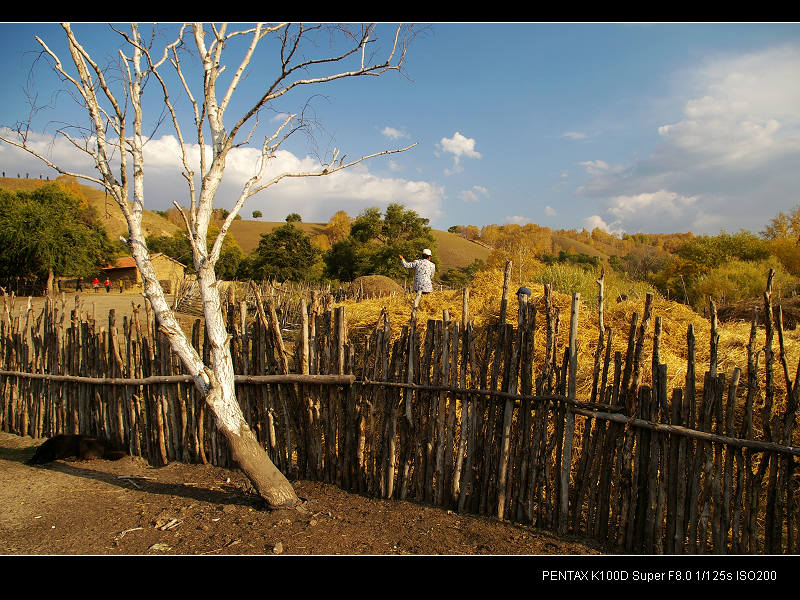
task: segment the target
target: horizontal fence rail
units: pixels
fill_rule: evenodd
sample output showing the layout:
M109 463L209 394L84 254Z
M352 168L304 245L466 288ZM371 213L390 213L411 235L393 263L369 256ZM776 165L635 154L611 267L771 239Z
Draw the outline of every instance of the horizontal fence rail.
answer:
M518 295L516 325L508 323L510 268L507 264L500 316L494 325L477 332L468 316L468 290L461 321L444 318L419 324L412 308L409 322L394 330L386 310L364 339L350 340L345 310L316 295L300 302L299 331L285 342L270 298L228 303L227 312L237 397L246 419L275 464L290 477L319 480L374 497L411 500L471 514L482 514L600 541L611 552L662 554L701 553L795 553L800 545L794 436L798 388L786 363L780 312L772 316L769 291L765 295L767 345L755 350L756 317L752 323L750 351L745 371L718 372L714 352L708 370L697 376L692 326L687 332L688 367L684 388L667 389L667 367L659 362L660 318L651 314L652 297L646 297L643 315L632 314L626 353L610 350L613 330L602 327L602 276L598 339L589 397L578 398L576 335L581 296L573 294L567 347L557 347L560 316L547 285L540 304ZM123 319L119 332L113 310L102 324L49 300L41 314L27 313L0 321L0 425L4 431L40 437L72 432L96 435L157 466L174 460L234 467L228 449L191 377L187 376L148 312ZM653 339L651 385L642 385L644 339ZM192 329L192 344L208 356L199 318ZM777 391L775 369L783 370L785 392ZM757 369L759 352L764 352L763 387ZM536 335L537 317L546 326ZM712 344L716 335L712 303Z

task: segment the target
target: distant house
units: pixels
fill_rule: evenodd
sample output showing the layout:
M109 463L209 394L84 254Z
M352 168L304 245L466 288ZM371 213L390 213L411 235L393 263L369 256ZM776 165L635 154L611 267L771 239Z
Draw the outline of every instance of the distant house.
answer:
M162 253L155 253L150 255L151 261L165 293L172 293L174 286L184 279L186 266L174 259ZM101 269L103 277L110 280L113 288L118 287L121 280L125 288L140 286L142 282L140 274L137 268L133 257L123 257Z

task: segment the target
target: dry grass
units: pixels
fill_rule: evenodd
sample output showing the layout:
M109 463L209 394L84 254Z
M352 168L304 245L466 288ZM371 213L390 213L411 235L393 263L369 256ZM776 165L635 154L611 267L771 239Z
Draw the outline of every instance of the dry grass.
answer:
M684 387L687 368L687 331L692 324L695 338L696 369L699 389L710 359L711 322L685 305L654 296L652 316L646 335L642 361L642 384L650 384L655 318L661 316L660 362L667 365L668 389ZM384 307L387 311L392 327L392 336L399 336L403 325L409 324L413 296L408 295L374 299L358 302L348 301L341 303L346 307L350 339L361 339L372 331ZM479 332L495 325L499 317L503 282L502 268L479 272L470 289L469 316ZM734 321L719 324L718 370L731 375L737 366L742 372L742 384L747 365L747 348L750 332L750 322ZM579 362L578 395L586 395L591 391L594 354L598 340L598 313L581 302L577 342ZM612 352L618 351L625 355L633 312L637 312L641 321L645 302L643 298L619 302L605 301L604 322L606 330L613 329ZM440 291L424 296L418 309L418 330L423 333L429 319L441 319L446 309L451 320L462 320L462 291ZM546 328L544 313L544 286L535 284L530 301L537 306L536 341L535 357L538 364L543 359ZM553 291L553 303L560 311L558 346L561 353L568 343L571 296ZM793 379L800 354L800 330L784 332L787 363ZM778 338L776 333L773 346L776 358L775 379L779 397L785 392L784 375L778 358ZM507 323L516 323L518 305L515 293L519 286L512 280L507 315ZM756 349L763 350L765 343L765 331L762 326L757 332ZM760 375L763 380L763 352L760 361Z
M437 244L438 257L441 264L437 265L437 274L442 275L450 268L462 268L471 264L476 260L486 261L491 251L486 247L470 241L459 235L434 229L432 232Z
M356 294L360 297L382 297L394 295L402 295L404 289L391 278L381 275L366 275L355 279L349 286L349 290L351 294Z
M229 231L246 255L252 252L258 245L262 235L271 233L275 229L288 223L284 221L278 222L272 222L256 220L235 219ZM324 249L327 244L327 236L325 236L325 223L294 222L295 225L314 241L316 245Z

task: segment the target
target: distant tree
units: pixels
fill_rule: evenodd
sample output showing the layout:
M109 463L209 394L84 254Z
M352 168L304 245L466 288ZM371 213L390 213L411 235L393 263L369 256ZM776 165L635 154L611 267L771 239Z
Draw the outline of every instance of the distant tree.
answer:
M544 254L540 256L540 260L547 265L561 264L574 265L579 266L587 270L593 269L599 266L599 259L595 256L591 256L584 253L577 253L561 250L557 256L549 254Z
M454 225L450 227L446 230L450 233L459 234L463 233L462 232L462 227L458 225Z
M654 246L640 245L633 248L629 253L622 257L620 266L622 270L635 280L648 280L650 276L664 268L670 258L667 253L658 251Z
M781 211L772 219L761 233L761 235L764 239L771 240L790 238L800 241L800 203L787 214Z
M252 213L252 215L254 219L258 219L262 217L262 212L259 210L254 210Z
M6 190L0 191L0 276L16 275L31 276L47 281L47 289L51 292L55 276L87 276L97 273L98 267L112 257L113 251L104 229L93 208L87 206L85 199L78 198L58 183L51 183L31 191L10 192Z
M146 237L146 245L151 254L162 253L178 261L187 266L190 272L193 271L192 249L189 241L184 233L180 231L176 231L171 235L150 235Z
M351 220L347 213L343 210L338 210L331 218L326 225L325 232L331 245L344 239L350 234L351 228Z
M296 213L290 213L285 219L287 223L302 222L302 219L300 214Z
M71 175L62 174L55 179L55 183L68 194L78 200L80 208L86 208L88 204L82 187L75 176Z
M365 244L373 240L384 242L386 238L382 235L383 231L383 224L380 210L376 207L371 207L366 209L353 221L350 231L350 236L356 242Z
M428 219L421 217L414 211L394 202L388 206L383 215L377 207L366 208L353 222L348 237L334 244L324 257L328 277L347 282L358 276L376 274L405 278L408 274L399 261L398 254L402 254L409 259L417 257L425 247L432 250L434 263L436 260L436 243Z
M466 239L471 240L476 240L480 238L480 230L477 226L473 225L467 225L464 229L463 234Z
M769 223L760 235L767 241L771 253L777 256L786 269L794 275L800 276L800 203L788 213L780 212Z
M474 278L476 273L486 264L481 259L475 259L472 263L464 267L454 268L449 268L440 278L443 283L452 287L457 288L468 286Z
M250 267L254 279L276 278L280 280L291 280L298 281L310 279L309 274L314 272L314 267L322 252L311 243L307 235L300 229L290 222L275 229L270 234L263 234L256 249Z
M715 236L700 236L683 244L676 250L676 254L682 258L706 268L713 268L719 266L724 262L735 259L744 261L763 260L769 256L769 247L765 240L759 238L749 231L742 230L736 234L729 234L724 231Z

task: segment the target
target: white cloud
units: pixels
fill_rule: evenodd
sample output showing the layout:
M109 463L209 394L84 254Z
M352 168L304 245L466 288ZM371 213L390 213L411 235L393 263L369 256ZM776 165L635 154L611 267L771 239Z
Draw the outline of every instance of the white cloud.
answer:
M578 140L585 139L589 137L589 135L585 133L581 132L573 131L563 132L562 136L569 139Z
M598 228L610 234L618 236L625 232L614 225L609 225L603 218L598 215L593 215L583 220L583 228L590 232L596 228Z
M664 123L657 128L659 142L653 153L624 167L610 167L601 160L581 163L592 177L579 189L579 193L596 198L606 205L607 212L600 217L628 231L687 231L716 234L722 228L733 231L743 228L758 232L779 210L788 210L797 202L796 191L800 183L800 111L800 45L785 45L748 54L710 57L682 79L681 118Z
M595 175L609 171L609 165L605 162L601 160L596 160L594 161L585 161L578 164L584 167L589 174Z
M532 222L530 218L521 216L506 216L505 219L505 223L509 224L513 224L524 225Z
M323 177L288 178L248 199L243 210L243 216L256 209L264 212L263 220L282 220L291 212L299 212L306 222L326 222L335 210L344 209L352 216L371 206L382 208L393 202L399 203L434 221L442 216L443 188L427 181L379 177L370 172L370 162ZM163 210L171 207L173 201L188 206L187 185L180 173L181 163L177 140L172 136L150 139L145 146L145 209ZM259 153L255 148L236 148L229 153L223 182L217 194L216 207L231 208L240 194L243 183L256 172ZM66 169L96 176L88 160L70 144L59 138L31 134L32 145ZM39 171L53 178L58 174L30 155L12 146L0 143L0 162L7 174L30 173L38 178ZM265 181L281 172L319 171L320 163L312 157L299 157L285 150L277 151L267 170ZM190 146L190 160L199 166L199 146Z
M550 216L556 216L557 212L554 208L548 205L544 207L544 211L545 215Z
M380 132L386 137L394 140L405 137L408 137L408 135L402 131L392 127L387 126Z
M447 153L453 154L454 160L454 169L445 171L447 175L461 171L460 160L463 155L468 158L479 159L483 156L475 150L476 141L472 138L468 138L456 131L452 138L442 138L437 146Z
M770 159L787 153L800 151L800 78L800 46L785 45L757 53L709 60L694 73L693 83L701 95L686 101L683 111L684 118L678 122L661 126L658 132L674 150L690 153L694 161L702 160L702 166L719 166L727 168L753 168Z
M695 196L685 196L666 190L660 190L650 193L642 193L634 195L619 195L610 199L607 212L613 218L612 227L619 231L623 225L625 230L629 232L646 231L648 224L656 223L670 231L677 231L681 229L681 224L690 220L694 223L702 213L702 209L698 205L699 198Z
M465 202L479 202L481 198L488 198L489 194L488 189L482 186L475 185L470 189L461 191L457 196Z

